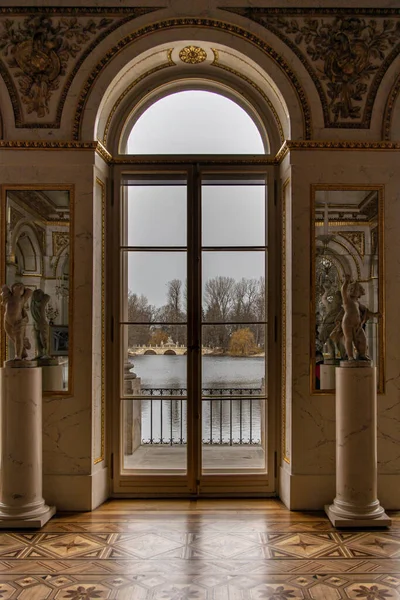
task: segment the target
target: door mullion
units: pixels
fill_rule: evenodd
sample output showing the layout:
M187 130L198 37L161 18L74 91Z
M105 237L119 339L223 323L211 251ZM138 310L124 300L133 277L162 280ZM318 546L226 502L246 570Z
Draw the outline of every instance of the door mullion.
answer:
M188 175L188 410L188 484L192 493L197 493L201 469L201 346L200 339L201 317L201 252L200 248L201 234L200 176L198 167L194 165Z

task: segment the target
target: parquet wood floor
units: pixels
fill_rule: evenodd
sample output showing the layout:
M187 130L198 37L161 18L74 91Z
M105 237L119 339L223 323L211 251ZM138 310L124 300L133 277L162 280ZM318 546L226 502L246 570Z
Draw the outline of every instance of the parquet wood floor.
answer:
M137 501L119 500L110 501L92 513L58 514L43 529L36 531L0 532L0 600L90 600L94 599L125 600L279 600L300 599L327 600L348 599L381 600L400 599L400 513L391 514L394 524L390 530L336 531L322 513L290 512L276 499L262 500Z

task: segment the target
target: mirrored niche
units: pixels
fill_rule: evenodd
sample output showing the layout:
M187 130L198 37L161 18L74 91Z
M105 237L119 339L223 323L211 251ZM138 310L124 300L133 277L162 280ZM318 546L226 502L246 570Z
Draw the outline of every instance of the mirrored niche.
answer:
M73 186L56 187L4 186L2 190L2 246L5 251L2 267L2 282L11 288L16 283L22 283L30 292L25 309L28 319L26 327L24 344L26 360L34 360L42 369L43 393L48 394L71 394L71 331L69 325L72 321L72 267L71 234L73 196ZM14 358L14 346L4 335L2 346L2 361Z
M384 315L383 296L384 292L383 261L383 186L366 187L334 186L314 185L312 189L312 227L312 261L311 318L311 392L316 393L335 393L335 367L347 358L341 324L343 315L341 287L347 275L352 284L358 282L358 289L361 319L368 346L368 355L377 369L378 392L384 392Z

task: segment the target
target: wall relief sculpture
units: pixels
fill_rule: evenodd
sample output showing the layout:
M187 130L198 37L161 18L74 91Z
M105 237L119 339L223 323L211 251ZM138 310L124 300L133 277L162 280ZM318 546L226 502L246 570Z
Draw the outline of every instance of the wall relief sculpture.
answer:
M95 20L94 19L60 18L56 19L43 15L28 17L22 21L6 19L1 23L0 38L0 49L8 67L12 72L14 77L18 82L21 99L26 108L28 114L35 113L37 118L42 118L49 114L49 103L53 92L59 88L61 77L66 75L69 62L78 56L82 49L98 32L112 24L112 19L103 18Z
M389 65L400 52L400 17L395 12L380 18L379 8L374 15L374 10L357 11L356 15L345 9L296 10L290 9L252 9L239 8L230 10L258 22L283 40L298 56L310 74L318 90L322 104L326 127L339 127L368 128L372 109L378 87Z
M135 8L95 9L85 8L85 15L81 16L76 8L44 8L39 9L29 8L25 10L0 9L0 72L6 83L13 105L17 127L59 127L63 105L69 88L75 75L82 63L99 42L124 23L140 15L156 9Z

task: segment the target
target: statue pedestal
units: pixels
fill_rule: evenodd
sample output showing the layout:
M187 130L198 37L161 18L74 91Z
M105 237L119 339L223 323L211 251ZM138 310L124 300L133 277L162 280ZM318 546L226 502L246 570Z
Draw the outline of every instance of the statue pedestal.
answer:
M42 379L43 391L59 391L63 391L64 388L63 383L63 369L61 365L56 365L52 366L42 366Z
M320 390L331 390L335 389L335 369L337 367L333 364L320 364Z
M1 450L0 529L19 528L40 528L55 514L55 507L47 506L42 496L42 375L41 368L16 368L6 367L0 369L1 411Z
M360 527L386 527L391 525L391 520L386 514L377 497L377 415L376 368L367 364L351 362L336 368L336 497L331 505L324 508L330 520L335 527L355 528Z

